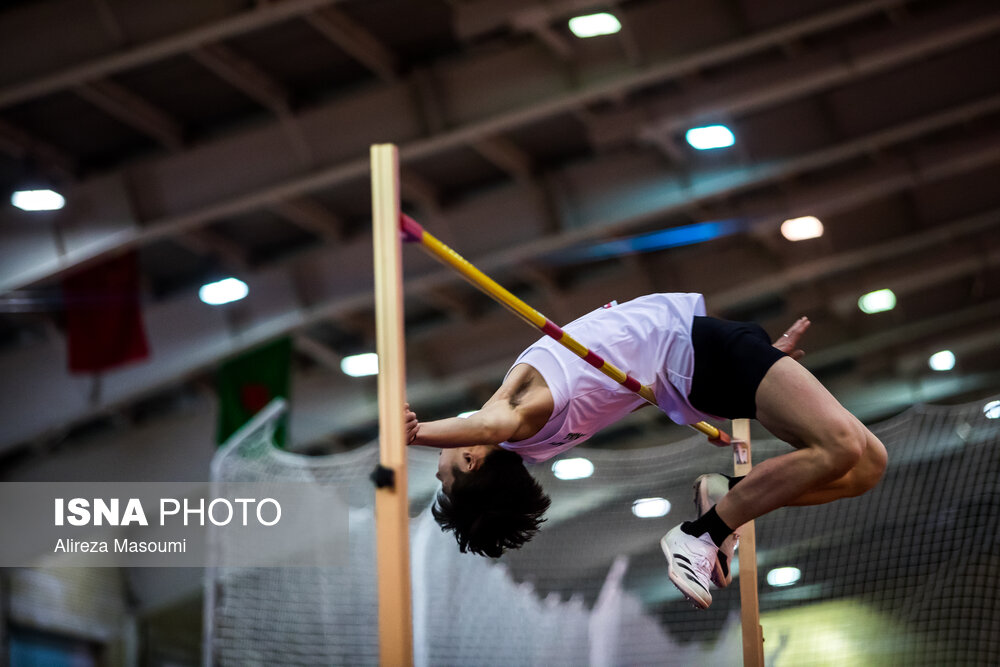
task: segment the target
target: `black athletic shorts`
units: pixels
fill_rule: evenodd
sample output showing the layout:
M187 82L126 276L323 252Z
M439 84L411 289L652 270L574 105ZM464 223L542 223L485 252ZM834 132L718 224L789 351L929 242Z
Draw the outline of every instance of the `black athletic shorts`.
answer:
M705 413L731 419L756 417L755 397L757 388L771 366L786 354L771 345L770 338L761 326L753 323L736 322L695 315L691 334L695 359L691 390L688 397L692 406Z

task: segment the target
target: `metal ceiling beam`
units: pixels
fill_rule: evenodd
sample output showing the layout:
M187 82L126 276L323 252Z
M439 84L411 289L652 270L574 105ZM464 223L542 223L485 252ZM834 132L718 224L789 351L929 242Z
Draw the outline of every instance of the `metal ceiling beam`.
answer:
M716 200L747 189L786 179L797 174L818 170L958 124L962 124L1000 110L1000 95L995 95L919 118L824 149L776 163L735 170L731 177L721 179L719 174L702 184L693 180L677 193L676 203L657 207L638 215L624 214L615 220L585 225L559 235L534 240L480 259L480 266L488 272L496 267L523 262L541 254L613 233L620 233L703 201ZM0 291L20 288L41 280L53 277L115 249L134 246L200 227L207 223L264 207L349 178L364 178L369 171L368 159L362 158L307 177L292 179L271 187L180 215L151 221L140 229L136 228L116 233L113 246L96 246L94 250L82 251L62 260L57 266L44 265L15 277L0 278ZM402 160L437 150L441 137L404 144L399 150ZM996 154L970 149L965 159L991 160ZM460 133L461 139L475 140Z
M442 195L438 187L412 170L402 167L400 171L400 186L402 197L414 202L422 209L430 214L437 215L442 210Z
M14 158L28 163L33 162L51 175L71 179L75 178L77 167L76 161L68 154L45 141L38 138L5 120L0 119L0 150Z
M113 10L106 0L90 0L96 10L101 23L107 33L117 45L121 46L127 41L122 27Z
M222 44L215 44L201 47L191 52L193 58L221 79L239 90L277 116L288 137L291 147L304 166L312 166L313 155L291 108L291 93L281 84L253 63Z
M173 239L178 243L200 254L217 256L223 264L232 270L246 273L252 270L247 257L247 251L237 243L209 229L196 229Z
M343 372L340 366L342 357L321 342L303 333L297 333L292 340L296 351L308 357L324 368L337 374L338 378Z
M143 44L58 71L0 89L0 108L11 106L15 104L70 88L126 70L190 51L202 45L216 42L255 30L314 11L338 0L286 0L280 3L266 4L233 16Z
M622 45L623 50L630 65L636 68L642 67L646 62L646 56L644 55L642 47L636 37L635 30L628 14L620 12L617 16L621 25L621 29L618 35L619 40Z
M1000 251L985 247L976 252L957 259L943 261L937 256L915 269L901 270L897 268L890 272L886 269L877 270L862 283L861 294L877 289L889 288L899 297L911 296L922 293L932 287L996 268L1000 265ZM849 293L833 296L830 303L831 310L852 311L857 307L858 290L853 290ZM1000 307L993 312L1000 315Z
M423 122L426 134L431 135L438 134L446 130L448 125L447 118L440 97L440 92L438 83L432 72L427 68L418 66L413 69L410 76L410 84L413 90L412 94L416 110Z
M446 288L438 288L436 289L429 289L416 296L419 299L432 307L458 320L467 321L472 319L474 314L471 304L464 300L453 294Z
M989 318L984 326L977 326L973 330L940 338L924 339L913 345L913 351L901 353L896 357L894 365L897 372L904 377L911 377L916 373L923 373L928 366L930 356L936 352L946 349L954 353L958 365L964 366L968 371L973 369L964 363L970 358L975 358L978 354L995 352L997 348L998 330L993 319Z
M889 348L907 345L926 337L943 335L949 332L964 332L966 327L985 322L996 322L996 313L1000 312L1000 300L992 300L901 326L888 328L880 332L841 344L810 354L807 362L810 367L818 367L837 363L854 357L877 354Z
M543 6L534 6L517 12L511 17L510 24L515 30L531 33L540 41L560 60L564 62L572 62L576 57L576 51L572 44L552 28L550 24L553 19L551 13Z
M399 66L396 55L369 31L341 11L329 7L304 15L305 20L315 29L350 56L366 67L387 83L392 83L399 78L398 72Z
M298 198L279 201L273 204L268 208L275 214L309 232L317 235L329 241L343 240L345 234L344 223L325 206L318 201L308 197L298 197Z
M124 123L153 138L164 146L172 150L179 150L184 145L184 132L181 124L156 106L116 82L106 79L85 83L73 89L79 96Z
M778 294L835 275L859 272L863 267L882 264L906 255L941 246L1000 227L1000 208L995 208L976 215L957 220L935 224L932 229L890 241L796 265L713 295L713 307L725 310L770 294Z
M513 177L524 182L529 182L534 178L535 168L530 155L506 138L499 136L495 136L478 140L472 143L471 147L484 158L500 169L506 172Z
M935 14L909 26L906 39L877 48L845 50L840 48L802 55L795 60L778 66L768 66L713 80L712 84L693 86L680 94L665 94L648 100L641 107L590 115L587 126L595 145L604 146L631 140L639 126L639 136L654 142L659 138L669 138L677 131L689 127L699 118L709 116L736 116L789 102L909 63L926 56L955 48L1000 32L1000 11L985 15L970 11L968 6L958 5L939 15Z
M564 223L553 190L553 186L540 174L530 155L511 141L501 136L493 136L475 142L470 145L477 153L498 168L504 171L530 189L547 221L547 232L556 233L563 229Z
M416 140L400 146L400 157L405 161L432 155L497 135L506 129L581 107L594 101L611 97L623 92L776 45L793 35L808 34L845 23L898 4L899 0L873 0L817 15L648 68L641 72L598 84L508 113L502 113L426 139ZM141 243L202 225L208 221L245 212L337 183L364 177L368 170L368 157L361 157L302 177L289 179L247 195L202 208L182 215L166 217L143 229L119 233L113 246L94 245L94 250L77 254L78 259L64 262L59 270L64 270L91 260L112 249ZM0 289L21 286L56 274L51 271L39 270L9 286L10 281L0 282Z
M213 44L200 47L190 52L193 58L220 78L277 115L287 114L290 110L290 94L288 90L254 64L228 47L220 44Z
M979 117L1000 111L1000 94L872 133L825 149L776 163L736 171L724 177L720 173L702 183L695 178L679 192L674 203L660 205L643 212L625 216L613 221L604 221L569 230L555 237L540 238L478 258L477 265L483 270L489 272L576 244L613 234L624 233L641 225L687 209L698 202L715 201L739 192L787 179L797 174L819 170L868 154L873 150L889 147ZM937 164L929 164L924 171L924 177L941 178L950 169L968 169L1000 160L994 143L986 142L979 151L963 145L957 147L953 155ZM907 182L919 175L908 169L897 177Z

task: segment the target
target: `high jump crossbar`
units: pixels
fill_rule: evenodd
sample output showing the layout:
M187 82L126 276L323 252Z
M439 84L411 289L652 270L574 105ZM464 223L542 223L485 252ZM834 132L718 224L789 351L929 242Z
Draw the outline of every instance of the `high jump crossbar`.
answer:
M591 365L627 389L636 393L652 405L658 406L653 390L621 370L582 344L549 319L510 292L423 228L419 223L404 213L400 213L400 228L404 240L418 244L438 260L458 271L463 277L530 325L552 338ZM728 446L731 442L730 435L703 421L689 426L706 435L712 443L718 446Z

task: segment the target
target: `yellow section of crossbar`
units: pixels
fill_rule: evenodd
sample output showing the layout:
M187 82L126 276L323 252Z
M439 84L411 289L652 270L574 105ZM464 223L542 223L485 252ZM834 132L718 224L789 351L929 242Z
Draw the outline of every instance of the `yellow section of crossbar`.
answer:
M424 229L420 244L440 260L454 268L470 282L485 292L529 324L541 330L548 321L546 317L511 293L457 253Z

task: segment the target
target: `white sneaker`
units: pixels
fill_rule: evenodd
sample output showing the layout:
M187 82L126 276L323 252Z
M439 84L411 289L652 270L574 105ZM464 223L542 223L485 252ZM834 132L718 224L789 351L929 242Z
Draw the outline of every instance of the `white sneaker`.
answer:
M729 481L726 476L715 473L698 476L694 484L694 501L698 517L705 514L712 506L716 505L729 490ZM715 567L712 574L711 581L720 588L728 586L732 580L731 564L734 554L739 542L739 532L737 528L721 545Z
M709 581L717 559L718 549L707 534L697 537L684 533L678 525L669 531L660 541L661 548L667 560L669 577L674 584L692 603L703 609L707 609L713 600L709 589Z

